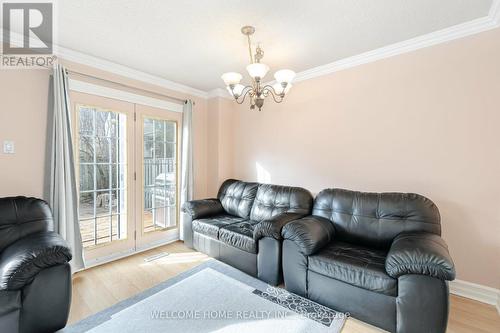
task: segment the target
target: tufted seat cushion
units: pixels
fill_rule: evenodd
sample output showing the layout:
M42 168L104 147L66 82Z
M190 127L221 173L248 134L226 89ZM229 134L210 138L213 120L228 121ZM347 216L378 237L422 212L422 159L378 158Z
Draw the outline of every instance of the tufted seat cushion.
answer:
M222 227L219 231L219 240L227 244L248 252L253 253L257 253L257 243L253 236L254 229L258 222L249 220L244 220L246 221L239 222Z
M217 196L221 203L224 209L228 214L244 218L248 218L256 195L259 184L255 183L245 182L232 179L228 179L222 184L220 188Z
M192 227L193 231L200 233L211 238L218 239L219 231L220 228L226 226L246 220L242 218L234 216L225 214L223 215L218 215L213 217L194 220L192 223Z
M53 220L51 211L48 205L45 201L36 198L18 197L9 197L5 198L0 198L0 253L8 246L18 240L30 234L40 232L53 230Z
M382 251L342 242L332 242L315 255L309 256L308 266L309 270L352 285L372 291L392 296L397 296L397 280L389 276L385 270L386 251Z

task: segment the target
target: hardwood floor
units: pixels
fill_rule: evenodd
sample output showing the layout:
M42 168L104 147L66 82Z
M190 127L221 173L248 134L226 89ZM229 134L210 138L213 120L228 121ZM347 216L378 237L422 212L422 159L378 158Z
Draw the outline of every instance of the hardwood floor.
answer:
M181 241L164 246L110 263L95 267L75 274L73 278L73 295L69 323L73 323L123 300L193 267L210 258L205 255L185 247ZM500 317L495 307L468 299L452 295L448 328L448 332L452 333L475 332L500 332ZM356 333L383 332L379 329L349 317L341 333ZM170 255L151 262L144 262L145 257L167 251Z

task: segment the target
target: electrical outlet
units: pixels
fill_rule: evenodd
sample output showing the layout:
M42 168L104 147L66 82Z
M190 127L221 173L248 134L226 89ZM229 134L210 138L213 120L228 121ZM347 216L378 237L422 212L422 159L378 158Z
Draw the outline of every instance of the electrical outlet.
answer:
M3 153L6 154L14 154L15 152L15 148L14 141L10 141L6 140L3 143Z

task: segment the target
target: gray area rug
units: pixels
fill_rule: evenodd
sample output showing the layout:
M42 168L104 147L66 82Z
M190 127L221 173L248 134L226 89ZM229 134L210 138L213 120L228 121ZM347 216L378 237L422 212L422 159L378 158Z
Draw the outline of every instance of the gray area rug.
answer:
M129 332L218 332L222 333L231 332L245 333L250 332L271 332L275 333L288 332L301 332L336 333L340 331L345 322L346 316L323 306L278 288L271 287L263 282L217 260L211 260L98 313L60 331L66 333L87 332L91 333L114 332L124 333Z

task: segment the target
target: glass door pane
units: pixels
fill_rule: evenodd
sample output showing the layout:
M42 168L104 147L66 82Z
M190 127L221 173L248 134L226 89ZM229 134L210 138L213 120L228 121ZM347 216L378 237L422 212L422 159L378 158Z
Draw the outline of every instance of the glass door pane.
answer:
M126 136L127 120L125 115L120 113L94 106L78 105L76 109L79 124L78 165L80 183L79 190L79 209L80 213L79 220L83 244L86 248L127 238L127 167Z
M143 232L151 232L177 226L177 165L176 161L177 139L177 123L174 121L144 117L143 122L143 173L144 177L143 202Z
M179 183L179 171L178 166L180 129L179 125L182 119L182 113L136 104L136 140L137 156L136 154L137 186L136 197L139 205L137 213L137 248L142 249L152 247L165 242L169 239L175 239L178 229L179 209L178 205Z

